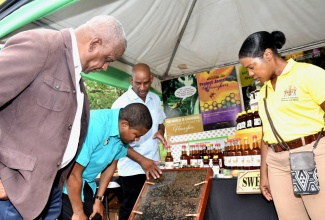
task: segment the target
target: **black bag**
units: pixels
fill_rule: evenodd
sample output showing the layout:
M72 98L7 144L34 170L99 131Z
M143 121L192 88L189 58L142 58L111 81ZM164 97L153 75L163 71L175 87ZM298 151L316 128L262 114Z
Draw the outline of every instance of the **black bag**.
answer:
M310 152L302 152L290 153L289 156L291 171L292 180L294 193L297 194L318 194L320 190L316 165L314 159L314 155L313 151L308 151Z

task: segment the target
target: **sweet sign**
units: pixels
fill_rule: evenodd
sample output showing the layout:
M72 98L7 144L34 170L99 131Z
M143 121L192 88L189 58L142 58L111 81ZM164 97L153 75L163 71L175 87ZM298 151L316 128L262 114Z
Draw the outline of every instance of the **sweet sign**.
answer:
M239 194L259 194L261 193L260 188L260 171L258 170L254 170L250 171L240 172L238 174L237 182L237 186L236 193Z

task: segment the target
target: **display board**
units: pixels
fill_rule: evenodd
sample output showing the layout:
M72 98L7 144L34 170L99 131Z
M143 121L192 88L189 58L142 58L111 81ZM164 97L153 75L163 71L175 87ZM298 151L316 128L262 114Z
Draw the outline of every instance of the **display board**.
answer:
M169 169L161 170L164 172L159 179L151 180L145 183L128 220L153 220L157 219L162 220L172 219L185 220L203 220L205 209L209 195L212 178L212 168L183 168L181 169Z

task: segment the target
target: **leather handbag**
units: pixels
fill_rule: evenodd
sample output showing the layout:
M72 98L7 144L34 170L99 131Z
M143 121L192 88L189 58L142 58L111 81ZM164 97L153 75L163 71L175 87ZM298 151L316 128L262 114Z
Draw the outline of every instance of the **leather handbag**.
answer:
M275 128L272 120L269 114L266 101L267 95L267 86L266 91L265 97L263 100L266 113L270 125L275 137L282 148L289 151L289 158L293 188L294 194L318 194L320 190L316 165L314 157L314 153L313 151L316 147L319 141L322 136L323 128L313 146L313 150L311 151L296 152L292 153L289 147L279 134Z

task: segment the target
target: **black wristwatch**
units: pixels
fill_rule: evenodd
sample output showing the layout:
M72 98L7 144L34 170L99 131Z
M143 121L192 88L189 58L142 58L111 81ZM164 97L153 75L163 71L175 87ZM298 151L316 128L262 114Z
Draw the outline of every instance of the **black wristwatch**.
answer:
M104 198L104 196L100 196L96 195L95 198L96 199L100 200L102 202Z

